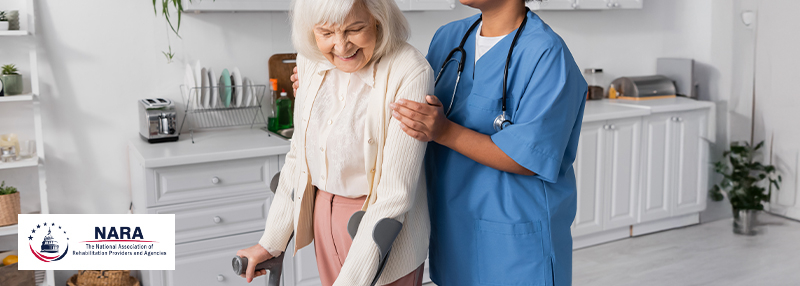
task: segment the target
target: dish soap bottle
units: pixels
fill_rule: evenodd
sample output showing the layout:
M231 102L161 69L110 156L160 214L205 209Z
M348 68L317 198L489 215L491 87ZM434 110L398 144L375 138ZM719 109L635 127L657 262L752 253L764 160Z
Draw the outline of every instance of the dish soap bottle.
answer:
M277 108L276 99L278 98L277 89L277 83L278 85L277 79L272 78L270 81L270 92L268 96L269 105L268 106L268 130L276 133L279 129L277 114Z
M293 117L292 113L293 111L292 104L292 100L288 96L285 90L282 90L278 99L276 103L277 107L278 129L281 130L291 128L293 128Z

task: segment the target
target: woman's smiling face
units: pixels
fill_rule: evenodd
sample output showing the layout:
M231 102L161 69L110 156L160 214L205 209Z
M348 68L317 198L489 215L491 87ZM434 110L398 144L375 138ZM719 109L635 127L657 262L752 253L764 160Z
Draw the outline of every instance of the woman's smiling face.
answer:
M358 0L342 24L334 25L325 23L315 25L314 29L314 33L317 45L321 53L335 66L340 70L344 72L351 73L359 70L368 64L373 55L377 42L377 27L376 22L365 5Z

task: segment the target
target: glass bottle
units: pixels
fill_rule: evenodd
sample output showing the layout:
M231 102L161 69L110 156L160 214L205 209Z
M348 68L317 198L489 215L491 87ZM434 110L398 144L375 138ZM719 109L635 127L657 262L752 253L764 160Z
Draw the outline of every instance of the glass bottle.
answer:
M279 97L276 102L277 108L277 114L279 130L293 128L292 112L293 112L292 104L292 100L288 96L285 90L282 90Z
M277 89L277 79L270 79L270 92L268 96L269 105L268 116L268 130L273 132L277 132L280 128L279 127L277 113L277 108L276 99L278 98Z
M584 76L586 81L588 85L587 100L598 100L604 98L603 77L603 69L595 68L589 68L584 70Z

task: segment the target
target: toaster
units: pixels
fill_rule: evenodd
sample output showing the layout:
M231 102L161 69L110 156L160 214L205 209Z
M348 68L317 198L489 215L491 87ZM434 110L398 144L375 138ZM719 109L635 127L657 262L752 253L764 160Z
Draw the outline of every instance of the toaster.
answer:
M173 102L169 99L157 98L151 99L143 99L139 100L140 136L144 140L150 143L170 142L178 140L178 133L176 129L177 115Z

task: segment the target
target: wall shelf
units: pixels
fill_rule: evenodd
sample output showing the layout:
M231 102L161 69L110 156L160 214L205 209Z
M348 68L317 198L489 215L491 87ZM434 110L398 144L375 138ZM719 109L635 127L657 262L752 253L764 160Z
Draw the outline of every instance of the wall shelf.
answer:
M13 225L5 226L0 227L0 236L7 235L13 235L18 233L18 225L16 224Z
M38 165L38 156L37 158L33 158L27 159L11 162L0 162L0 170L7 169L11 169L29 167L34 167ZM1 232L0 235L2 235Z
M0 97L0 103L5 102L19 102L32 101L33 99L33 94L24 94L20 95L6 96Z
M31 35L31 33L25 30L10 30L8 31L0 31L0 36L26 36Z

